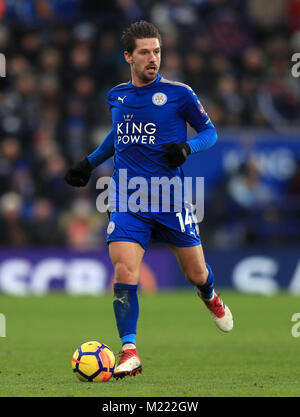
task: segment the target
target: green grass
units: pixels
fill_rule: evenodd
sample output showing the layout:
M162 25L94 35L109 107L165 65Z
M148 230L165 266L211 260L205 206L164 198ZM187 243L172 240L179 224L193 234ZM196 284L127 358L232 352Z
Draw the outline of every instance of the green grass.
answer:
M63 295L51 295L44 297L19 297L0 296L0 312L6 315L6 338L0 338L0 397L27 396L74 396L135 397L157 396L161 397L242 396L300 396L300 338L294 338L291 333L293 313L300 312L299 299L284 293L270 297L247 295L224 291L221 296L230 307L235 319L235 327L230 334L221 333L214 325L204 305L192 291L140 295L140 317L138 327L138 346L143 365L143 374L117 381L112 378L108 383L100 384L79 382L71 370L71 355L81 343L91 340L98 340L108 344L116 353L120 348L113 314L111 293L98 297L74 297Z

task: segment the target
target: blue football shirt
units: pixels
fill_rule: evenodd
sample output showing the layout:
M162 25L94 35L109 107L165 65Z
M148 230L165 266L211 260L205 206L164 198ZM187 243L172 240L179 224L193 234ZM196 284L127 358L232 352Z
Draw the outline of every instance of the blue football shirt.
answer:
M157 79L150 84L142 87L136 87L131 82L120 84L109 91L108 96L108 102L111 113L114 137L114 172L112 177L117 187L117 199L121 171L123 176L126 169L126 182L135 177L141 177L150 184L154 177L158 178L165 177L169 178L178 177L183 181L183 171L181 167L172 169L167 165L166 150L162 145L171 142L182 142L187 140L187 123L198 132L205 130L208 124L213 125L193 90L184 83L169 81L158 75Z

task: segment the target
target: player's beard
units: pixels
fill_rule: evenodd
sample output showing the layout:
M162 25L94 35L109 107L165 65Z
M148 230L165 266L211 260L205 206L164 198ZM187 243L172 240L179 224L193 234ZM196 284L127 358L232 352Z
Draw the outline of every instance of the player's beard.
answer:
M151 72L153 73L152 74L147 72L147 67L146 67L142 70L135 70L135 72L137 76L142 82L147 83L154 81L157 77L158 72L158 68L156 65L156 70Z

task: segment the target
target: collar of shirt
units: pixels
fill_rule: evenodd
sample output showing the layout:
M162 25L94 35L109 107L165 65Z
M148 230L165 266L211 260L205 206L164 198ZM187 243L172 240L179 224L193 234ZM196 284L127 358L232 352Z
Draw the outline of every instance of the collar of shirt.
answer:
M129 83L129 86L135 89L137 93L138 91L142 92L148 89L150 89L157 85L160 81L162 77L159 73L157 77L152 83L151 81L151 83L141 87L136 86L132 84L132 79Z

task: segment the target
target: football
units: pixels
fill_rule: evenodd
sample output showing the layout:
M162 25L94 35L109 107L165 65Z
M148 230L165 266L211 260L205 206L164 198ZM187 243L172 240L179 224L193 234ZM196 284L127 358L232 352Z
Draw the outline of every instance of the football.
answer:
M91 341L83 344L77 348L72 357L72 367L73 371L79 380L85 382L107 382L112 377L116 362L114 352L106 345L96 341Z

